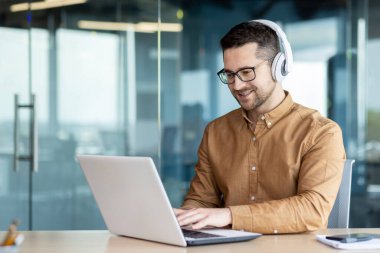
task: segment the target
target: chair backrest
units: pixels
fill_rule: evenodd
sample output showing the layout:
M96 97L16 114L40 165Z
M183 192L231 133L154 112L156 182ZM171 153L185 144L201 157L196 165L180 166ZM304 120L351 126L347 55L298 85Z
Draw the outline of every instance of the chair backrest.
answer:
M344 164L343 176L337 197L332 210L330 214L328 224L328 228L348 228L349 222L350 199L351 193L351 182L352 168L355 160L351 160L347 159Z

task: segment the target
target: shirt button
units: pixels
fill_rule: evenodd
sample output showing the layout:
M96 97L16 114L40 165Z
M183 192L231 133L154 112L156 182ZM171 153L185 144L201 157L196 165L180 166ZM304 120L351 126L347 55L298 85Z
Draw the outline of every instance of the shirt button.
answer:
M256 171L256 167L254 165L251 169L252 171Z
M261 120L265 120L265 116L263 116L262 115Z
M256 136L252 137L252 141L255 142L256 141L256 137L254 137Z
M271 126L272 123L270 122L266 123L269 125L267 126Z
M278 230L275 230L273 231L275 235L276 234L278 233Z
M251 196L251 200L255 200L255 196Z

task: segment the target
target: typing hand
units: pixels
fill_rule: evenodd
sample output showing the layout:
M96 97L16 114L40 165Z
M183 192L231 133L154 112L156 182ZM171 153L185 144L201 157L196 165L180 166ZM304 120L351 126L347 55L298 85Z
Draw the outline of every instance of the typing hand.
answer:
M232 223L231 213L229 208L195 208L189 210L177 209L173 209L178 221L180 226L187 226L193 229L200 229L204 228L208 226L217 227L224 227Z

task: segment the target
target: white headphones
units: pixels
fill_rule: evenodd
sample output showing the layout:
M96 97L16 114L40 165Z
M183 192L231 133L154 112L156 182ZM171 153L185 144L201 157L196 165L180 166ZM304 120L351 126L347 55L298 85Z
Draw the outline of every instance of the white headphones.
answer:
M284 52L279 52L275 57L272 64L272 76L274 80L280 82L291 72L293 64L293 57L291 48L285 34L279 25L269 20L260 19L258 20L253 20L249 22L257 22L263 24L268 27L275 31L280 41L280 45L283 48Z

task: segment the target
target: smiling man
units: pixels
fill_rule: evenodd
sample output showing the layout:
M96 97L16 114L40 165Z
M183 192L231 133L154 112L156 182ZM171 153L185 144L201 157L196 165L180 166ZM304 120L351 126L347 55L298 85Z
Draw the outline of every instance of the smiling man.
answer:
M317 111L293 102L290 94L282 88L281 81L291 69L292 60L291 49L281 28L271 21L265 20L258 20L235 25L221 40L221 46L223 51L224 69L218 72L219 79L227 86L241 107L209 123L205 130L198 152L198 162L196 166L196 173L182 207L174 210L180 225L200 229L207 226L221 227L230 226L234 229L263 233L292 233L310 231L325 228L340 185L345 157L341 130L335 122L324 117ZM282 54L280 44L285 52Z

